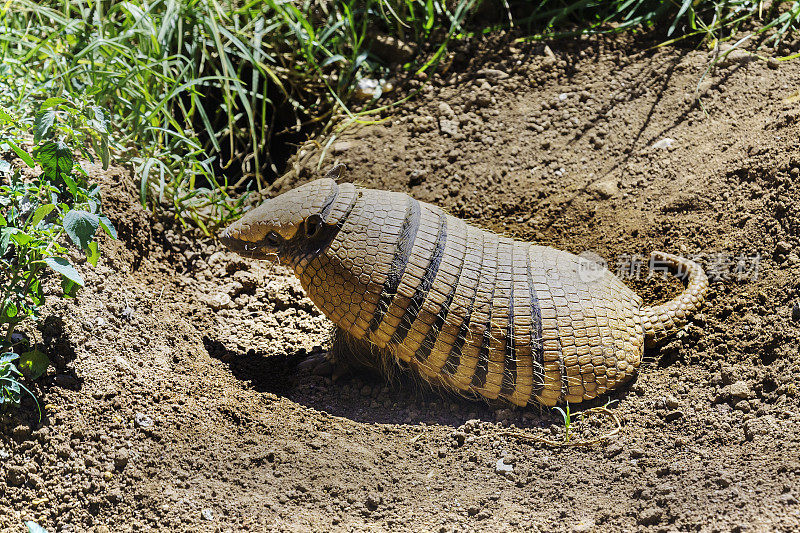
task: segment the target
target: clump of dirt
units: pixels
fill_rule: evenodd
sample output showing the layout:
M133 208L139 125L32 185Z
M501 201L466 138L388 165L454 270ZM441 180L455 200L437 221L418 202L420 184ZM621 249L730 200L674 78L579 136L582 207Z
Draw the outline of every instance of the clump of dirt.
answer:
M0 530L20 531L23 520L34 519L52 531L437 530L617 531L621 530L788 531L800 529L800 448L798 403L800 304L800 105L790 97L799 87L800 63L769 63L741 55L702 76L711 57L703 51L649 48L635 43L595 39L560 45L521 45L495 39L470 41L457 50L448 69L380 124L349 128L325 152L301 151L275 193L318 176L316 168L346 162L349 181L405 192L490 229L573 252L598 254L649 302L667 300L680 289L677 280L648 276L645 257L655 248L699 259L714 280L706 309L665 345L651 352L638 380L613 398L626 427L610 443L585 449L553 449L528 445L499 433L512 425L559 438L564 428L558 414L468 401L362 374L333 381L297 367L306 355L325 349L330 326L281 267L239 259L214 242L144 214L126 172L90 170L102 185L109 215L120 230L119 242L103 241L106 254L97 269L80 266L88 285L76 301L50 301L50 319L26 332L48 350L54 363L36 391L46 410L41 424L32 405L0 418Z

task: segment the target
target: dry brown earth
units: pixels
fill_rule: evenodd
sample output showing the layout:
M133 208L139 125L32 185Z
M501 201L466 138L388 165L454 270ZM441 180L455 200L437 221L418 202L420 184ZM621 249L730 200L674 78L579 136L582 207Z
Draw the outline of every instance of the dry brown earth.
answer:
M594 251L617 268L628 258L659 249L699 258L715 278L707 308L670 342L651 353L638 381L613 398L626 426L610 443L585 449L554 449L524 444L496 433L511 424L541 435L564 435L557 414L495 406L438 395L405 382L390 387L372 375L350 376L334 382L295 368L305 354L327 344L328 323L303 296L298 283L280 268L239 259L214 243L182 234L178 225L154 221L138 207L128 173L120 169L104 174L94 169L121 235L97 269L81 268L90 285L76 301L51 301L49 318L27 332L46 347L55 363L36 391L46 406L46 420L39 425L31 406L0 419L0 530L18 532L24 519L35 519L52 531L385 531L797 531L800 527L800 397L800 318L791 311L800 301L800 101L790 99L800 88L800 62L768 63L738 53L703 78L710 57L704 50L648 49L635 43L584 41L571 45L515 45L496 40L463 45L446 73L380 124L354 127L336 139L321 167L343 161L351 169L348 179L371 186L408 192L484 227L577 253ZM664 301L679 289L673 280L625 277L648 301ZM319 152L301 153L282 188L316 177ZM514 472L496 473L501 458ZM601 430L584 424L587 435Z

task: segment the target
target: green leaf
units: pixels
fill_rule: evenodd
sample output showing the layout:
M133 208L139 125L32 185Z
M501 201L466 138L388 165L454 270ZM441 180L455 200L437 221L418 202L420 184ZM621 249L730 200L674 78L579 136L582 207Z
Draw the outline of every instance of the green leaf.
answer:
M0 215L0 226L7 226L8 223L7 222L6 218L1 214Z
M107 136L102 136L100 144L100 151L99 155L102 163L102 167L104 170L108 169L110 161L110 151Z
M1 354L0 357L0 365L4 365L12 362L17 360L19 357L19 355L13 352L6 352Z
M34 213L33 217L30 222L30 226L33 227L37 226L44 218L54 210L56 206L52 204L45 204L38 207Z
M13 117L4 107L0 106L0 122L6 124L15 122Z
M70 103L66 98L58 97L52 97L45 100L41 107L41 110L45 110L54 107L63 103Z
M433 4L433 0L427 0L426 5L426 12L427 16L425 21L423 27L426 31L430 31L433 26L435 13Z
M63 174L70 174L74 165L72 154L68 146L63 141L51 142L43 144L34 151L34 155L42 166L48 178L52 181Z
M82 278L75 268L65 258L57 257L46 257L44 260L47 265L67 279L83 287L84 283Z
M4 227L0 232L0 255L4 255L10 243L11 236L16 228Z
M94 115L94 127L99 133L108 134L107 125L108 121L102 108L98 106L92 106L91 109Z
M111 221L104 215L100 215L98 218L100 225L103 229L111 238L116 240L118 237L117 231Z
M77 185L70 174L62 174L62 178L67 186L68 189L73 197L75 197L77 193L78 189Z
M31 283L29 290L29 296L33 305L37 307L44 303L44 295L41 287L41 283L39 279L34 279Z
M92 240L97 229L100 223L99 218L96 214L81 210L70 210L62 219L63 226L67 234L80 249L86 249Z
M24 353L20 356L20 358L18 366L21 372L28 378L32 380L35 380L42 376L46 371L50 361L46 354L38 350L35 349Z
M80 287L81 286L67 278L62 276L61 285L62 285L63 295L66 298L74 298L76 295Z
M672 35L678 24L681 18L687 10L692 6L693 0L684 0L678 13L673 22L668 30L667 35L668 36Z
M54 110L51 109L38 112L35 117L34 124L34 143L37 144L43 139L51 137L52 132L52 128L54 124L56 115Z
M27 152L23 150L12 141L6 138L5 140L16 154L19 157L31 168L34 168L36 164L34 160Z
M2 316L0 316L0 319L10 319L16 317L18 313L18 309L16 305L11 301L7 301L5 306L3 310Z
M88 262L93 266L96 267L100 256L100 251L99 253L98 245L96 241L91 241L86 250L86 254Z
M31 236L21 231L14 231L10 237L20 246L24 246L28 244L32 240ZM17 228L12 228L15 229Z

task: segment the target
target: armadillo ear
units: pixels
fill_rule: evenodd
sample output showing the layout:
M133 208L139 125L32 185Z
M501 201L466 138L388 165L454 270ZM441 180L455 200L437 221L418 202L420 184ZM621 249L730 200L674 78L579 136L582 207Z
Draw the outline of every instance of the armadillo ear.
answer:
M344 164L337 164L328 171L325 176L326 179L332 179L335 181L337 181L343 177L346 167Z

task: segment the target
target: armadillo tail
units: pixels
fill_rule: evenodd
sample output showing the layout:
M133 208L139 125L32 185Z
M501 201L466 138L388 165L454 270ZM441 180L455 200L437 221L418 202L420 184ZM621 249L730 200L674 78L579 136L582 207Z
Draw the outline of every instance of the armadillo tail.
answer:
M702 305L709 287L708 279L701 266L693 261L674 255L661 252L652 252L651 265L668 268L677 275L688 277L688 283L684 291L671 301L656 306L641 308L641 318L645 336L645 344L649 347L655 345L687 323L690 316L697 311Z

